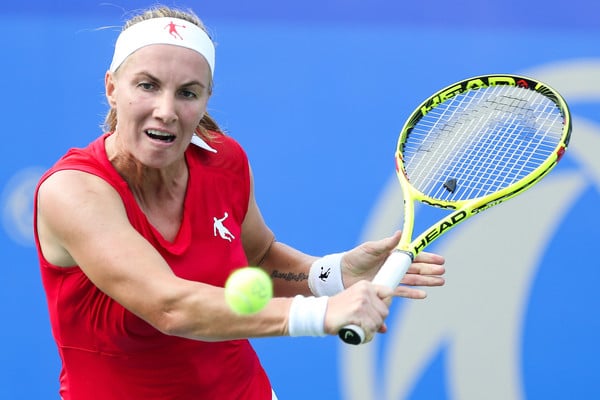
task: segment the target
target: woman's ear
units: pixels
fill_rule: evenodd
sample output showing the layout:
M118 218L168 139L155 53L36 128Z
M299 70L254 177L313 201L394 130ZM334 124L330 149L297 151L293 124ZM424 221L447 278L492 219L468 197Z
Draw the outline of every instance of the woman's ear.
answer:
M108 103L112 109L116 107L115 92L115 86L113 73L109 71L107 71L105 77L105 92Z

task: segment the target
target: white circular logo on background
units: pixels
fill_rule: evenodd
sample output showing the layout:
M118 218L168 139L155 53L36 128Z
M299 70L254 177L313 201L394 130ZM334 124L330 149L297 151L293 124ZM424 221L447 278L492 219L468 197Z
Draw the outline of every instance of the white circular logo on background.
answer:
M8 237L18 244L25 246L31 246L34 244L33 231L33 199L35 188L44 170L39 167L29 167L19 171L9 179L2 191L1 203L2 211L2 226Z

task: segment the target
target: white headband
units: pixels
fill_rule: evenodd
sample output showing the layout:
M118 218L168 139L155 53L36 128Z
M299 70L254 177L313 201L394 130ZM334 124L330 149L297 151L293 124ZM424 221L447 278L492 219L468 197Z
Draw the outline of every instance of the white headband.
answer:
M115 44L115 49L112 62L110 66L110 71L115 72L118 67L122 64L127 57L139 49L146 46L156 44L167 44L179 46L191 49L199 53L205 58L209 65L211 70L211 74L214 75L215 57L215 49L212 41L203 29L192 23L181 19L164 17L166 18L152 18L135 24L121 32Z

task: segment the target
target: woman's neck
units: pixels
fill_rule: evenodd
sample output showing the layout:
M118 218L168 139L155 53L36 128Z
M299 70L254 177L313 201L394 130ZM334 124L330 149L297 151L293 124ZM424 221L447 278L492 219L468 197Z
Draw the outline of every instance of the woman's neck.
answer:
M113 134L106 139L105 147L108 159L120 175L128 184L138 201L142 203L150 203L166 201L177 199L181 200L181 194L184 193L187 186L188 172L186 163L184 159L177 163L164 168L155 168L149 167L143 164L130 153L119 148L118 144Z

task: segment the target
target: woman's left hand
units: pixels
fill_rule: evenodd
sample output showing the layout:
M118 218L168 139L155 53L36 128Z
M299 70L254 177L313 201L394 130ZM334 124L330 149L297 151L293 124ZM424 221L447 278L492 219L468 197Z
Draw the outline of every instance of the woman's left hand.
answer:
M342 269L344 286L348 287L361 280L372 280L381 266L397 245L402 233L398 231L391 236L377 241L368 241L345 253L342 260ZM427 295L425 291L410 286L424 286L431 287L444 285L445 281L442 276L445 272L444 264L445 260L441 255L425 252L418 254L403 279L400 286L395 289L394 296L416 299L423 299Z

